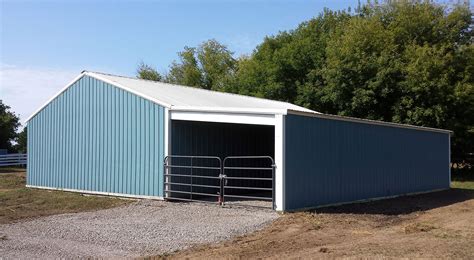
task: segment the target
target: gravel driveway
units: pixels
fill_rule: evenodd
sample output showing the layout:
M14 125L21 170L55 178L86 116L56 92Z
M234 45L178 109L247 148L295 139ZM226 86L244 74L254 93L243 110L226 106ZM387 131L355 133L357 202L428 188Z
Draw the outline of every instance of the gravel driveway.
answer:
M162 254L189 247L196 244L217 242L226 239L262 228L265 224L277 218L278 214L270 210L247 208L222 208L216 205L210 205L194 203L174 203L159 201L149 201L143 200L129 205L111 209L89 212L51 216L12 224L0 225L0 258L61 258L84 257L132 257Z

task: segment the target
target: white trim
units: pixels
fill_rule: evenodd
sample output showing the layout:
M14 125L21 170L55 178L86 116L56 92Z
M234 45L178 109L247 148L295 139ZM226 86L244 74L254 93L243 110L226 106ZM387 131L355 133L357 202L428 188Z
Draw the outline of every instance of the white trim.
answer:
M275 209L278 211L284 211L284 185L285 163L285 117L282 115L275 115L274 139L275 145L275 162L276 166L275 175Z
M232 113L249 114L269 114L273 115L276 114L280 114L287 115L287 109L277 109L255 108L250 108L228 107L215 107L195 106L172 106L172 111L179 111L202 112Z
M165 157L171 154L170 139L171 132L170 128L171 126L170 116L170 112L168 108L165 108L164 113L164 155Z
M373 125L378 125L390 127L393 127L409 129L425 131L443 133L448 134L452 134L453 132L449 130L418 126L403 124L388 122L373 120L356 118L343 116L326 114L318 113L312 113L288 109L288 114L299 115L304 116L321 118L325 119L345 121L351 122L368 124Z
M180 111L170 110L170 119L174 120L195 121L204 122L231 123L243 124L262 125L275 125L275 115L261 114L250 114L228 113L214 113L208 112L186 111Z
M64 87L56 94L48 100L34 112L33 113L33 114L28 117L25 122L27 122L31 119L42 110L51 102L57 97L81 78L84 76L84 72L83 72L75 78L69 83Z
M346 205L351 204L365 203L382 200L389 199L397 198L401 197L419 195L426 194L436 192L445 191L451 189L449 188L445 188L441 189L437 189L426 191L407 193L389 196L371 198L344 202L328 204L321 205L301 208L285 211L286 212L295 212L308 211L317 209L321 208L334 207Z
M117 193L103 192L95 191L83 190L73 189L59 188L40 186L30 185L26 185L27 188L32 188L50 190L81 193L86 194L101 195L108 196L121 197L132 198L147 199L160 200L164 200L164 198L159 196L153 196L139 195L129 194Z
M172 135L171 126L171 121L170 110L167 108L165 108L165 122L164 151L164 155L165 157L172 154L171 147L172 149L171 140L171 133ZM163 194L164 198L166 196L165 187L168 186L164 183L170 182L169 177L165 175L167 173L165 168L163 174Z

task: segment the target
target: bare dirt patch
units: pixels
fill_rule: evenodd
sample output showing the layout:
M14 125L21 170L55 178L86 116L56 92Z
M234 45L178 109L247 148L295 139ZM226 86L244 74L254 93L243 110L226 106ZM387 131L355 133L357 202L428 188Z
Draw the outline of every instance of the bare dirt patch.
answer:
M233 240L214 245L203 246L183 251L171 256L171 258L202 258L206 259L219 258L307 258L332 257L378 258L382 257L393 258L405 257L450 258L474 258L474 190L453 189L446 191L361 204L357 204L321 209L311 212L305 212L285 214L263 230L250 235L239 237Z

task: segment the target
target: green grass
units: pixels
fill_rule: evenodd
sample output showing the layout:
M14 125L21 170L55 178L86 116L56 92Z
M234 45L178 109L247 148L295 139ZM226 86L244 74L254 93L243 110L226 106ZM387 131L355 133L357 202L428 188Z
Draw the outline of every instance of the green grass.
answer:
M25 187L25 173L24 172L4 173L0 173L0 224L9 223L23 219L51 215L55 214L70 213L103 209L114 207L126 204L131 202L131 200L127 200L109 197L91 196L84 196L78 193L34 189Z
M452 179L452 183L451 187L454 188L465 189L474 190L474 168L466 169L468 168L461 170L453 170L451 175Z
M451 186L452 188L467 189L474 190L474 181L452 181L452 185Z
M0 173L9 173L20 172L24 172L27 170L23 167L17 166L10 166L8 167L0 167Z

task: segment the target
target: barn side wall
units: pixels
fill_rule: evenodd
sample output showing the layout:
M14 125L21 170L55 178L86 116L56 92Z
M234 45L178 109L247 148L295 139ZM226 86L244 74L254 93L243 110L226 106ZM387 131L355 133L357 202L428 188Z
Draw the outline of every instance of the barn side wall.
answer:
M37 187L83 191L94 193L106 193L139 196L163 196L164 120L165 108L121 89L85 75L56 98L28 122L28 152L27 185Z
M285 154L286 158L284 183L284 204L285 210L293 210L368 199L386 197L449 188L450 184L449 159L449 134L394 127L295 115L287 115L285 121L286 125Z

